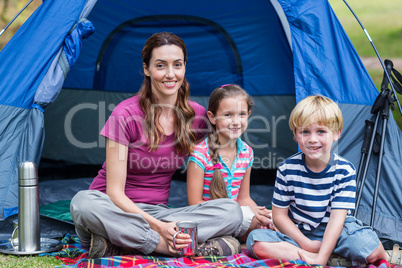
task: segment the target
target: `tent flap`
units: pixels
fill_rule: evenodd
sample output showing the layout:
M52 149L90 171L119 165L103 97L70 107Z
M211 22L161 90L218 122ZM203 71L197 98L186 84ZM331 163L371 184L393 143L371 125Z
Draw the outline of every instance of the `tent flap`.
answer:
M43 112L49 101L53 101L62 87L67 68L62 69L58 63L62 53L66 37L69 36L68 44L76 49L70 49L69 58L70 63L74 62L78 56L80 49L82 36L87 36L93 32L93 28L88 21L79 22L77 27L68 35L70 31L83 14L87 15L92 8L83 8L90 4L94 5L95 1L79 0L70 0L68 1L45 1L20 28L0 53L0 61L3 65L0 69L0 110L2 115L8 115L1 121L0 146L1 155L0 162L0 191L1 195L0 212L0 220L10 213L10 208L14 208L18 203L18 164L22 161L33 161L38 167L41 156L44 138L44 117Z

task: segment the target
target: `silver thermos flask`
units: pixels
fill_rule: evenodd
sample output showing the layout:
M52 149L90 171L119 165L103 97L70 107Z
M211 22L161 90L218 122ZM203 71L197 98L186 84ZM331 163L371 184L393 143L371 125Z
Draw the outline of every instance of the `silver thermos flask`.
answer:
M32 252L39 251L41 247L40 244L40 234L39 211L39 199L38 178L36 165L32 162L23 162L19 164L18 172L19 174L19 188L18 205L19 209L18 220L18 250L22 252Z

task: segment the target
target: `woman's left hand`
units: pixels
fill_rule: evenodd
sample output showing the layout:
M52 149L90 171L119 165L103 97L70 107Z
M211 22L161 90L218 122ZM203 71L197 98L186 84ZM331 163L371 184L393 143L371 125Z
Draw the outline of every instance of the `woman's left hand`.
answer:
M174 254L179 254L179 250L182 248L186 248L192 241L189 235L188 234L178 233L177 232L176 226L176 222L166 222L168 223L163 223L160 234L167 243L168 245L168 250Z

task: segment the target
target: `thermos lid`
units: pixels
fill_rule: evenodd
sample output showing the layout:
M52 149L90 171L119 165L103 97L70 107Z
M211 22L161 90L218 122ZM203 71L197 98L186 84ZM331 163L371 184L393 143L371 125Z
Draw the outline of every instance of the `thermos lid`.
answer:
M36 164L33 162L21 162L18 169L19 175L19 185L24 186L31 186L36 185L38 184L38 180L37 169Z

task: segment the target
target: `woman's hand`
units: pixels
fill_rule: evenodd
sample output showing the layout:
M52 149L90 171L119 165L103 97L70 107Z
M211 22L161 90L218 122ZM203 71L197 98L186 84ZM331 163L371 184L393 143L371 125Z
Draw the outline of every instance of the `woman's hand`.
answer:
M173 243L173 238L177 231L176 226L176 222L163 222L160 227L159 233L160 235L165 241L167 243L169 252L173 253L174 254L179 254L179 250L183 248L186 248L192 241L189 234L178 233L175 238Z

